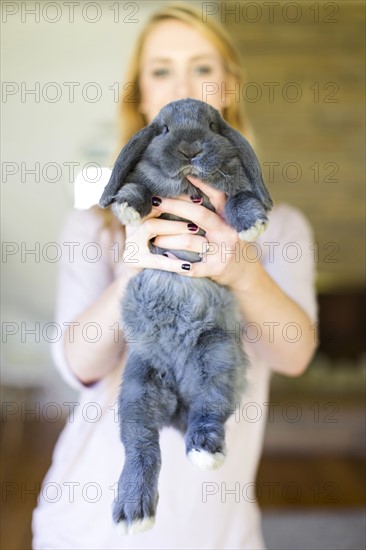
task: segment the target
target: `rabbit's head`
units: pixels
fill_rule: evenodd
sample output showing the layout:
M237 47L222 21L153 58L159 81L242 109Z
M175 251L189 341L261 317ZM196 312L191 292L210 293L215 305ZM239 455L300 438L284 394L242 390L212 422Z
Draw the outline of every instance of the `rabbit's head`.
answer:
M109 182L104 191L100 201L100 206L105 207L114 202L114 197L125 182L127 176L138 164L146 175L154 180L158 177L164 193L180 192L180 185L187 175L193 175L231 196L241 190L252 191L268 211L274 205L263 181L258 159L247 140L237 131L230 127L223 119L218 110L204 102L192 99L184 99L169 103L164 107L150 124L137 133L122 150L116 162Z

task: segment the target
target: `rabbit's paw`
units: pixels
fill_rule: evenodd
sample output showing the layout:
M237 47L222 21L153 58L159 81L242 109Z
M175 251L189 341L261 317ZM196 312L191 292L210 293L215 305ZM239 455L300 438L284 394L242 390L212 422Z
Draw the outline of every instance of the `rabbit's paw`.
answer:
M153 495L148 491L141 490L140 494L134 492L133 499L126 493L116 500L114 504L113 517L117 531L123 534L135 534L146 531L152 528L155 522L155 513L158 499L158 495Z
M188 457L194 465L198 467L201 470L209 470L216 469L220 468L223 464L225 460L225 454L221 452L211 453L202 449L193 449L188 453Z
M155 516L153 517L148 517L141 520L134 520L130 523L124 520L120 520L115 526L116 531L120 534L124 535L131 534L136 534L144 532L150 529L154 526L155 522Z
M122 224L125 225L129 224L134 225L138 225L141 221L141 217L138 211L136 210L126 202L119 203L115 202L112 206L112 210Z
M244 241L251 242L255 240L258 236L264 232L268 224L269 223L265 220L258 220L255 224L246 230L239 232L239 238Z
M192 463L202 470L206 470L217 469L222 466L225 460L225 444L221 436L214 431L203 428L200 428L186 435L186 444L187 454Z

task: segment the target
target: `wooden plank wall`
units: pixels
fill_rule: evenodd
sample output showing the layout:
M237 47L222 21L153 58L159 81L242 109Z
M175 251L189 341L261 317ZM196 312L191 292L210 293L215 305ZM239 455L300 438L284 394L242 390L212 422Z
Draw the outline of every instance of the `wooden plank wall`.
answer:
M232 2L210 2L210 11L216 10L243 54L247 76L247 84L240 92L240 101L245 101L248 115L254 128L264 175L276 202L284 201L299 207L307 216L314 228L318 266L318 288L323 292L362 285L364 264L364 67L365 9L363 1L340 0L335 2L282 1Z

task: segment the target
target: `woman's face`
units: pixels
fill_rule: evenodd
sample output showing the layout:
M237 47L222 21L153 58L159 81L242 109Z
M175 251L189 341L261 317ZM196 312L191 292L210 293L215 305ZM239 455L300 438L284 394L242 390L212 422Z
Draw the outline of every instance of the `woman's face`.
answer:
M185 98L191 98L206 101L221 112L225 104L222 98L222 91L231 90L221 57L215 47L197 31L191 27L179 21L170 20L161 22L150 32L145 41L141 57L140 78L140 87L141 97L140 110L145 116L149 124L163 106L172 101Z

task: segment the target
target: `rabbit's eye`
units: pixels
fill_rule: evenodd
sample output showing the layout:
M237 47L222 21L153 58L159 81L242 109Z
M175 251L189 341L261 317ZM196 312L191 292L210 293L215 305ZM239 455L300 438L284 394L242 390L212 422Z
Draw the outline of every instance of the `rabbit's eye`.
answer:
M169 129L167 125L164 125L163 127L163 131L162 133L164 134L169 132Z
M217 126L215 122L211 121L209 126L212 131L217 131Z

